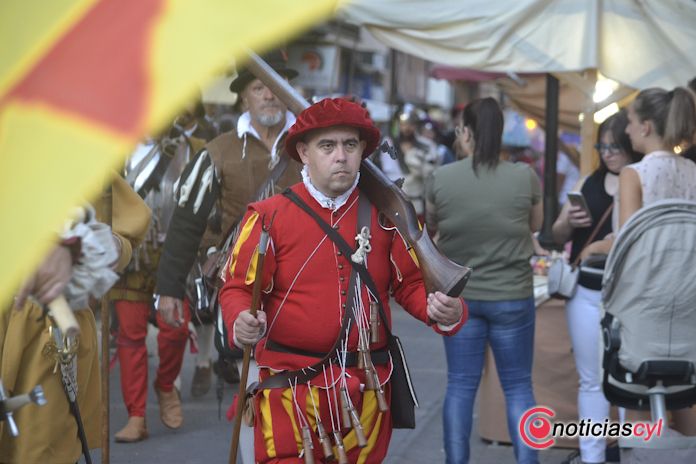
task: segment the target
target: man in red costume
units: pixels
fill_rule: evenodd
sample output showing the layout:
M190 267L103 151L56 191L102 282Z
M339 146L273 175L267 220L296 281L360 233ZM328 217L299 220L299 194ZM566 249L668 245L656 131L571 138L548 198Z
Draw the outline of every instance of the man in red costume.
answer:
M391 366L384 350L388 338L384 321L376 321L371 309L380 300L390 327L389 294L410 313L442 334L453 334L465 323L467 312L463 300L437 293L426 295L421 274L402 237L393 229L380 226L377 211L357 188L361 160L373 152L381 137L364 107L343 99L325 99L302 112L289 132L285 145L288 155L304 164L302 181L289 189L338 233L356 251L347 257L315 221L285 194L249 205L229 262L226 282L219 296L231 343L240 345L257 343L255 354L262 382L275 374L282 380L285 371L294 371L324 361L307 380L271 388L262 387L253 399L256 462L301 462L305 453L312 453L317 461L323 461L330 452L341 462L381 463L386 455L392 429L391 410L377 405L381 395L389 402ZM273 217L262 276L263 308L254 318L249 312L262 224L267 226ZM364 282L353 274L351 260L364 263L374 283L375 292L369 292ZM346 341L332 355L327 357L348 326ZM341 405L350 410L354 422L342 422ZM365 364L372 367L380 383L368 378ZM366 217L371 226L362 228ZM356 229L361 237L356 246ZM370 329L378 332L372 339Z

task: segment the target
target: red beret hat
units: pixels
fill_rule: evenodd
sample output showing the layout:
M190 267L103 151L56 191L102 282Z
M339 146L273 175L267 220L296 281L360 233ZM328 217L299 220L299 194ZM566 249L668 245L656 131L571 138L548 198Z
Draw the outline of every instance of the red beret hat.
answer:
M302 111L297 117L296 121L290 129L285 142L285 147L288 154L297 161L301 161L296 149L297 143L301 141L307 133L314 130L336 126L349 126L357 128L360 133L360 138L366 142L363 159L372 154L379 144L380 132L371 119L367 110L358 104L342 98L326 98Z

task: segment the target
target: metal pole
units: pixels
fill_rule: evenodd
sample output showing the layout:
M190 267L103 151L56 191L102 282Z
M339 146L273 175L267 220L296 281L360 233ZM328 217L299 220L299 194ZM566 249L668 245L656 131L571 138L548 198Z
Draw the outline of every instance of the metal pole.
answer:
M558 214L557 181L557 173L556 164L558 148L558 140L559 84L558 79L551 74L547 74L546 81L546 106L544 179L543 199L544 203L544 219L542 229L539 235L539 241L541 246L548 249L558 248L552 238L552 226Z
M599 160L594 154L594 149L593 147L597 137L597 131L598 127L594 120L595 105L591 96L585 96L583 111L583 120L581 124L581 147L579 165L581 175L586 176L592 173L597 167ZM591 89L595 88L598 73L596 69L591 69L586 72L586 78Z
M390 80L389 99L389 103L393 106L397 104L398 98L397 84L398 82L398 72L397 68L398 54L396 50L392 48L390 51Z

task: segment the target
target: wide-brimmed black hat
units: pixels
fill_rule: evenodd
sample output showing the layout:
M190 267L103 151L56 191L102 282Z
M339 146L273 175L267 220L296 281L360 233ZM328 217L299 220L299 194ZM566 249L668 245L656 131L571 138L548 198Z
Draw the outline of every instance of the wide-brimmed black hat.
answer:
M287 66L287 57L281 50L274 50L261 57L265 62L281 75L289 79L292 79L298 75L297 71ZM257 77L254 75L245 68L238 70L238 75L231 83L229 88L231 92L240 93L252 81Z

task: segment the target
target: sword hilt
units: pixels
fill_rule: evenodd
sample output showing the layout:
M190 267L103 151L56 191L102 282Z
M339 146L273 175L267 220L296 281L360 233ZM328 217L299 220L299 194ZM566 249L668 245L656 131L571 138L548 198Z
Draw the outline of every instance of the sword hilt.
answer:
M80 332L80 328L72 310L69 306L64 296L61 295L49 303L48 302L49 313L64 335L72 337L77 336Z

